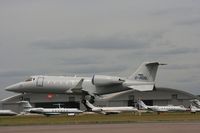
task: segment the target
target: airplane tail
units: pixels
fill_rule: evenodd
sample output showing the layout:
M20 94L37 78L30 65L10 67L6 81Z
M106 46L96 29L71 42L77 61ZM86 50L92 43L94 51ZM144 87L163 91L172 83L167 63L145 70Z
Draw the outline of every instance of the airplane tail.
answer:
M195 113L196 111L196 109L199 109L197 107L192 105L191 103L190 106L190 111Z
M194 100L189 100L197 106L200 107L200 101L197 99L192 99Z
M148 107L143 101L139 100L137 102L139 106L140 106L145 109L148 109Z
M91 111L99 113L105 113L101 111L103 110L99 107L97 107L92 104L87 100L85 100L85 103L86 107L90 109Z
M95 108L97 108L87 100L86 99L85 104L87 107L88 108L91 110Z
M129 77L128 78L128 79L133 80L143 81L150 82L154 82L156 77L157 70L159 65L164 65L166 64L161 64L158 62L145 62L143 63L142 63L136 71Z
M32 107L29 102L30 101L20 101L17 103L21 103L23 107L24 111L26 111L31 108L32 108Z

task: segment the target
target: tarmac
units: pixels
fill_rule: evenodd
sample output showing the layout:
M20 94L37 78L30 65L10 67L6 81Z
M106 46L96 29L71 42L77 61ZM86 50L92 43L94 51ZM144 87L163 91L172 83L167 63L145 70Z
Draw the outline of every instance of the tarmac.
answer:
M200 133L200 123L198 122L194 122L188 123L189 122L185 123L139 123L119 124L92 124L78 125L80 124L74 125L49 125L29 126L4 126L0 127L0 132L3 133L33 133L37 132L48 133L94 133L148 133L190 133Z

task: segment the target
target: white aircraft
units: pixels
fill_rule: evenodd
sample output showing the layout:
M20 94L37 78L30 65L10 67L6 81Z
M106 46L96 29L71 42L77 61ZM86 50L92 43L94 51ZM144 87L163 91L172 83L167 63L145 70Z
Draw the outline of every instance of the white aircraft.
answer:
M195 105L194 107L191 103L190 108L191 113L193 113L200 112L200 108L197 108Z
M64 114L73 115L84 112L80 110L79 110L76 108L33 108L28 101L21 101L17 103L21 103L23 104L24 112L27 113L27 112L29 113L33 113L42 114L47 116L54 115Z
M111 114L117 114L123 112L134 112L138 111L137 108L125 106L123 107L97 107L92 104L87 100L85 100L85 106L91 110L92 112L104 114L106 115Z
M57 76L45 76L41 75L37 76L32 76L28 79L24 81L6 87L6 90L21 93L80 93L85 95L89 95L88 94L94 98L94 96L99 95L107 94L124 91L134 89L132 90L145 91L149 91L154 89L155 85L155 81L157 70L159 65L164 65L157 62L145 62L136 70L137 71L127 78L123 78L111 76L99 75L95 75L91 77L81 77L73 76L75 77Z
M194 103L195 106L199 108L200 108L200 101L197 99L192 99L194 100L189 100L193 103Z
M183 111L187 111L187 109L183 106L175 106L171 105L165 106L147 106L146 103L145 105L143 101L139 100L138 101L137 103L143 108L147 110L149 110L157 112L159 114L161 112L170 112Z
M17 113L10 110L0 110L0 116L12 116L17 115Z

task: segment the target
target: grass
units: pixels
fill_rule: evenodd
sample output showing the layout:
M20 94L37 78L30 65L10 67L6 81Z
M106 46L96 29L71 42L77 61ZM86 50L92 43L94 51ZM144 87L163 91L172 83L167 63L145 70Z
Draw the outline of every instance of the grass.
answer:
M142 113L142 115L135 114L129 113L121 113L123 114L111 115L91 114L80 115L74 116L69 116L63 115L47 117L43 116L5 116L1 116L0 119L0 126L7 126L26 125L50 125L69 124L85 124L92 123L90 124L101 123L130 123L149 122L184 122L195 121L200 122L200 113L193 114L189 113L165 113L158 115L154 113Z

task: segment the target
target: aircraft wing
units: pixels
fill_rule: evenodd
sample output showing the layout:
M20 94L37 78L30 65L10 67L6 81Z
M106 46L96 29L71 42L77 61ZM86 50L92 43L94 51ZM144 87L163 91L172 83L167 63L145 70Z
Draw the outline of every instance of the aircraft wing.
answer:
M42 113L47 116L54 115L58 115L62 113L50 112L48 113Z
M85 79L81 79L77 84L77 85L72 88L71 88L65 92L69 93L78 92L78 93L82 92L82 84L84 80Z
M101 111L101 113L106 115L113 114L118 114L122 112L120 111Z

